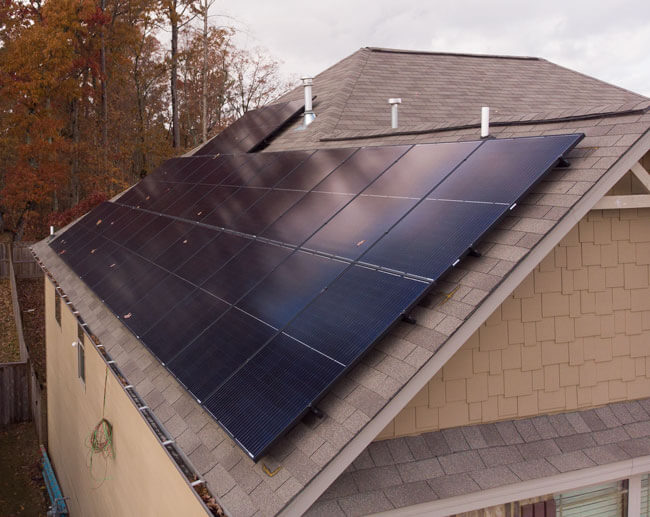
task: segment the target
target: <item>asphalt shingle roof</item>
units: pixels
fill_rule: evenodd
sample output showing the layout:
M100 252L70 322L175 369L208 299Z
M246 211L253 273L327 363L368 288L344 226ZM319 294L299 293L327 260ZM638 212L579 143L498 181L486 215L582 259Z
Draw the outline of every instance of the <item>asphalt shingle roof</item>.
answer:
M411 119L406 104L415 101L402 92L414 78L417 69L439 88L427 89L425 99L435 98L436 92L454 106L444 116L478 121L479 107L488 104L500 115L517 119L517 123L494 126L491 133L497 137L530 136L575 132L587 135L569 155L571 167L552 171L480 244L481 257L467 257L435 287L413 314L418 324L399 323L362 360L335 385L319 405L325 417L308 416L275 445L266 457L254 464L127 329L110 312L43 241L34 250L49 269L130 382L168 430L225 509L233 515L271 515L284 511L291 514L296 497L336 458L346 464L355 460L340 453L423 367L530 252L565 217L575 218L576 205L650 128L649 99L536 59L509 59L379 51L364 48L315 78L317 120L304 132L289 128L272 142L268 150L470 140L479 137L473 123L460 130L450 120L444 132L435 114L444 108L438 105L428 111L437 129L368 139L369 132L383 132L384 118L367 119L363 128L354 122L380 104L383 110L387 96L403 96L403 123L420 127L431 122ZM535 448L545 440L529 438L522 430L497 424L488 428L498 432L452 431L371 445L345 474L355 479L356 492L318 501L319 509L329 505L345 512L362 504L369 511L425 500L432 493L441 498L466 485L475 489L490 483L486 471L475 478L467 474L482 465L505 479L521 480L525 470L511 466L534 461ZM487 466L481 453L483 441L490 447L522 445L508 449L512 464ZM491 73L510 77L508 93L494 91ZM361 112L348 113L358 97L368 95L373 106ZM559 106L573 115L564 119L539 117ZM355 141L321 141L352 129ZM544 468L553 472L573 463L557 457L557 465L550 462ZM478 73L484 81L474 81L468 91L457 86ZM368 90L377 81L382 81L379 95ZM592 424L585 422L583 433L592 432ZM562 84L566 84L570 100L563 97ZM540 434L531 422L530 437ZM302 95L298 89L283 100ZM264 470L280 469L271 477ZM574 432L579 430L567 415ZM371 487L382 485L380 494ZM571 118L581 111L581 119ZM521 74L521 88L516 79Z
M650 398L634 401L616 403L593 409L487 424L468 426L372 443L330 487L305 515L311 517L324 516L328 517L362 515L445 498L615 462L650 454Z

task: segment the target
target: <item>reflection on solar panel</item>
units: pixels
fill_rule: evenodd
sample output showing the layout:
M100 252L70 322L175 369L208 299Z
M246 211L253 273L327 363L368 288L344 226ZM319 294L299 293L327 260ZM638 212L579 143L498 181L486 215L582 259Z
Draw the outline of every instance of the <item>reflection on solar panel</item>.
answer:
M455 264L581 138L582 134L438 144L172 159L113 203L103 203L50 244L60 255L255 461L322 396L335 380L350 367Z
M241 153L251 152L268 139L284 125L301 112L304 106L301 101L292 101L283 103L273 104L249 111L196 151L195 156L206 155Z

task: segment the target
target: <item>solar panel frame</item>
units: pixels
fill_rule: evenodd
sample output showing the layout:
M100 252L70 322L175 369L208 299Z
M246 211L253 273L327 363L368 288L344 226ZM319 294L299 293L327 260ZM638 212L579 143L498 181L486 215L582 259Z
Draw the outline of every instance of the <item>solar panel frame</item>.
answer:
M93 230L97 230L99 226L93 226L93 221L100 215L99 220L106 216L106 220L112 221L114 227L117 221L126 219L124 212L120 212L120 208L115 208L111 210L106 207L103 207L92 217L82 219L81 223L83 223L83 230L77 232L71 236L70 242L83 242L90 234L91 236ZM332 286L349 271L353 271L356 268L362 268L369 271L373 270L378 274L389 274L388 269L392 269L376 264L369 264L364 262L365 255L378 243L383 239L379 238L370 246L368 250L363 253L357 258L347 258L347 263L340 274L327 285ZM282 326L278 326L275 333L267 339L253 356L251 356L251 360L255 357L271 343L278 339L286 339L282 336L295 340L295 338L284 332L287 330L294 324L297 318L323 296L327 296L328 287L325 290L317 294L289 321ZM263 446L259 446L255 444L247 446L245 442L244 444L238 437L233 435L234 438L237 442L252 458L256 460L271 446L274 441L278 439L281 434L286 431L289 427L303 416L305 412L309 411L309 407L305 407L303 411L298 414L294 412L295 417L291 423L283 423L284 427L273 436L264 442ZM428 288L423 282L424 278L419 275L415 275L408 272L402 272L401 274L396 276L396 278L402 278L411 282L418 282L422 285L425 285L421 293L414 297L413 301L406 307L402 309L402 313L405 313L411 310L418 302L422 297L426 296L428 291L434 283L435 279L426 277ZM231 375L215 388L214 388L209 392L203 391L201 399L204 401L199 400L207 410L211 412L215 418L219 419L212 410L208 405L210 400L214 401L217 394L221 388L225 383L232 383L237 378ZM390 233L393 229L419 206L432 202L427 199L430 193L430 192L425 195L405 214L397 221L393 224L389 230L385 232L384 236ZM259 286L283 264L286 263L287 258L286 258L273 268L271 272L264 276L249 289L245 292L249 294L242 295L239 299L244 299L245 296L249 296ZM174 235L174 239L170 238L170 243L166 251L160 253L156 259L164 256L167 251L173 248L181 248L184 246L180 244L184 236ZM102 232L107 232L107 235L113 237L123 235L128 225L115 229L109 227L107 231L103 225ZM372 186L378 178L380 178L391 168L389 167L381 171L379 175L376 177L360 191L352 196L352 200L358 199L362 192ZM336 378L341 375L360 360L363 354L359 354L353 360L345 364L345 368L338 374ZM102 237L96 237L96 242L99 243L97 250L102 253L107 253L102 246L106 245L108 237ZM57 244L57 240L64 236L61 236L51 244L54 250L59 249L59 251L65 251L65 245L70 245L70 243L61 243ZM312 398L310 405L316 404L333 381L329 382L322 391L322 392ZM341 213L342 209L340 208L319 227L322 228L334 219L335 215ZM576 144L583 135L578 136L574 135L574 142L564 151L566 152L576 145ZM381 333L382 336L389 331L391 326L394 325L397 320L393 320L387 324L385 330ZM511 208L502 202L500 206L504 206L506 209L502 215L493 222L490 228L497 224L499 219L507 212L507 208ZM336 167L326 175L324 179L321 179L318 185L322 185L325 180L331 176L334 171L338 169L338 167ZM295 253L301 253L301 248L294 247L293 251L289 250L288 257L294 256ZM187 387L187 384L169 368L168 364L164 364L169 370L183 385ZM132 304L136 305L143 298L131 297L131 301L127 303L127 305ZM90 246L94 245L95 240L93 243L84 242L83 250L87 253ZM379 336L368 342L366 350L370 348L381 336ZM286 181L292 174L287 174L284 178L275 184L277 186ZM533 182L526 187L526 192L522 193L519 199L534 186L535 182ZM135 327L137 322L135 318L133 320L125 324ZM146 243L140 243L136 248L136 250L143 250ZM151 277L166 273L152 272L148 274ZM142 281L136 286L138 287L131 290L138 291L142 288ZM195 255L199 254L203 248L199 247L198 249L193 249ZM242 251L241 249L234 257L231 257L230 261L234 260ZM541 179L548 170L545 170L537 179L537 180ZM119 285L124 285L126 281L122 278L119 283ZM481 142L474 151L481 148L481 146L486 142ZM315 249L316 254L324 254L326 253ZM316 192L315 188L313 185L309 192ZM84 262L88 258L76 257L82 259L80 263ZM202 227L204 231L209 231L211 229L206 227ZM470 245L458 259L467 251L472 247ZM186 345L179 353L186 351L187 347ZM155 322L150 324L150 328L155 327ZM398 159L406 155L405 153L401 153ZM309 158L316 156L318 152L312 154ZM134 243L137 239L131 236L131 239ZM550 170L557 162L557 158L554 164L549 167ZM131 287L127 285L122 289L128 289ZM185 259L184 263L191 259L191 257ZM351 203L347 202L344 206L347 207ZM455 263L449 265L448 269L452 267ZM252 361L246 361L244 365L248 364ZM109 254L105 255L106 258L112 256ZM113 311L119 318L121 316L114 311ZM196 396L195 392L190 389L191 392ZM311 236L315 235L316 232L312 232ZM133 332L137 335L138 329ZM178 355L172 359L172 361L178 357ZM227 432L231 432L225 426ZM303 240L302 244L304 245L306 241ZM149 294L150 298L155 295ZM308 163L309 159L303 161ZM169 264L171 258L167 259ZM144 219L150 220L146 216ZM64 260L67 261L63 253ZM173 309L170 309L169 315ZM245 366L241 366L240 368L245 368ZM178 219L174 222L178 223ZM226 230L227 234L230 230ZM65 244L62 248L61 244ZM233 304L237 302L229 302ZM146 342L144 346L148 346ZM220 423L224 424L220 419ZM186 223L191 225L191 222ZM244 249L251 245L249 244ZM72 259L72 256L67 257ZM172 221L173 217L169 220ZM192 284L193 287L196 284ZM445 273L443 272L440 276Z

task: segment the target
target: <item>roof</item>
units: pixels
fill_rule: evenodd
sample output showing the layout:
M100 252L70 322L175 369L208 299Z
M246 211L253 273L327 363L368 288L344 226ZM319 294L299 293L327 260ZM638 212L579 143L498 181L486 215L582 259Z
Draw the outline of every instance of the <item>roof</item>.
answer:
M503 124L493 125L492 134L497 137L530 136L576 132L587 135L569 155L570 168L553 170L480 244L481 257L467 257L442 280L416 311L417 325L401 323L335 385L319 406L325 417L307 416L256 465L239 449L157 361L48 247L46 241L35 245L35 250L126 376L167 429L227 512L233 515L266 515L304 512L346 468L555 245L650 147L650 100L541 60L362 49L314 78L316 120L303 132L290 126L273 141L267 150L470 140L476 139L481 105L490 105ZM400 132L382 135L390 120L386 98L402 95ZM416 120L406 106L421 101L418 113L429 113ZM443 306L437 303L453 291L453 296ZM297 89L282 100L300 97ZM272 477L265 473L265 467L272 471L281 467Z
M629 459L650 454L650 398L637 401L615 403L593 409L450 429L372 443L330 487L306 515L313 517L321 515L330 517L368 514L470 493Z

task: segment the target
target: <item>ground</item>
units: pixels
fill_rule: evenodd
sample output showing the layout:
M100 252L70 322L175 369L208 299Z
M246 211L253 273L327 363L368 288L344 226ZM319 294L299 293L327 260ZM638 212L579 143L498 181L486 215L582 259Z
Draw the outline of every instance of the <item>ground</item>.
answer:
M45 516L47 509L46 499L47 495L40 472L40 452L33 423L27 423L13 424L4 428L0 429L0 513L2 517L25 516Z
M22 318L25 342L41 385L45 386L45 381L46 365L45 361L44 292L44 279L42 277L37 279L19 279L17 282L19 302Z
M11 297L10 283L8 278L2 278L0 281L0 363L7 362L15 362L20 360L20 356Z

